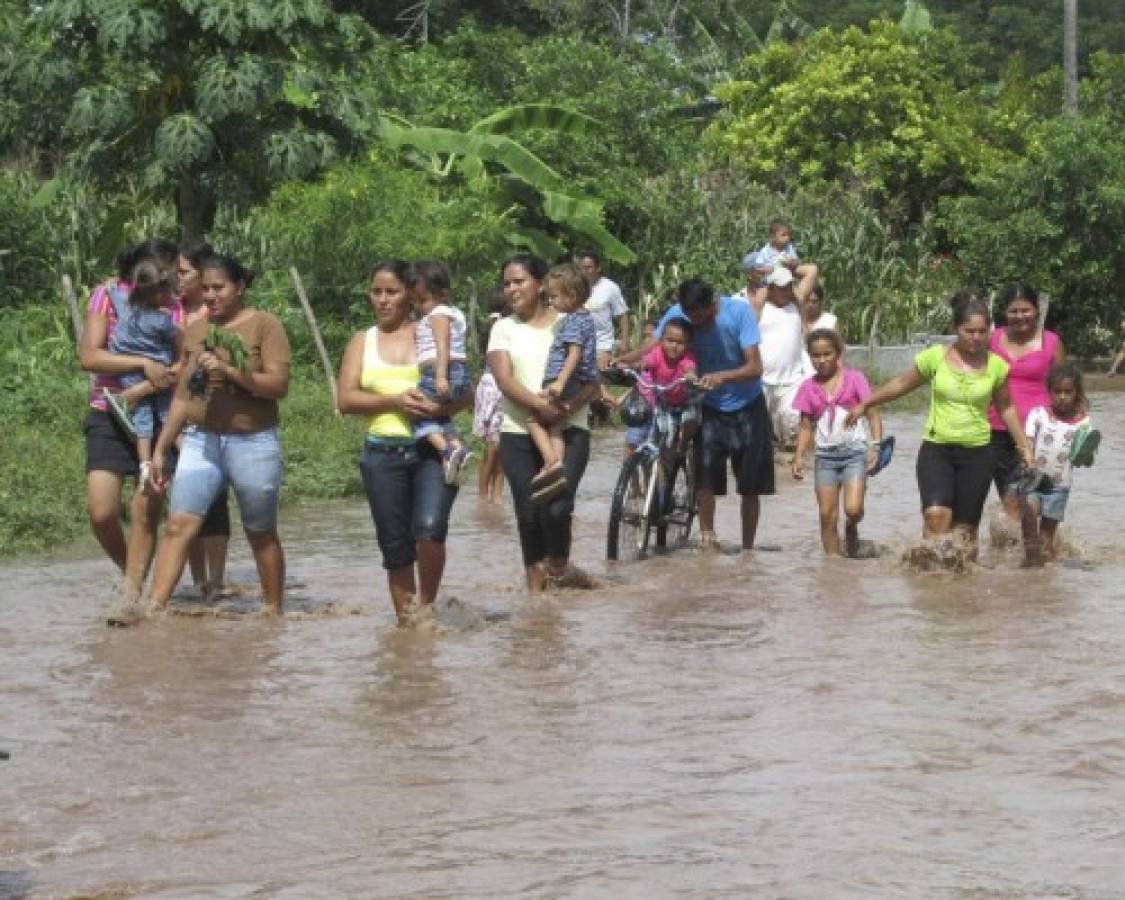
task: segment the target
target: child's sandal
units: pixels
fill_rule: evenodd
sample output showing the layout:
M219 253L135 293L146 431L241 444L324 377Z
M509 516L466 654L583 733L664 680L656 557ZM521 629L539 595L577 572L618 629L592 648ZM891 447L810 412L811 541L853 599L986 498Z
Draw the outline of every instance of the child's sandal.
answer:
M568 482L560 467L560 476L544 485L532 493L531 499L533 503L540 506L545 505L566 491L568 487Z
M539 491L558 480L561 475L565 480L565 472L563 467L559 465L541 471L532 478L529 485L533 492Z

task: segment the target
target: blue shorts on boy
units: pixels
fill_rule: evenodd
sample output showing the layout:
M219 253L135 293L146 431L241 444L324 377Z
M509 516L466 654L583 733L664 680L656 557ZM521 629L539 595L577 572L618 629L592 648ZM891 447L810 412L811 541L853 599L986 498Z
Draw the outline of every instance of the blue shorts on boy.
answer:
M449 361L448 366L449 396L442 396L437 393L435 373L433 367L427 367L422 370L418 388L428 399L443 402L460 400L471 388L471 380L467 363L463 361ZM442 433L448 436L456 436L456 431L450 417L439 417L431 419L417 419L414 428L414 436L416 440L438 433Z
M1056 484L1047 479L1038 489L1023 496L1028 503L1038 508L1040 518L1059 522L1063 521L1070 494L1070 487Z

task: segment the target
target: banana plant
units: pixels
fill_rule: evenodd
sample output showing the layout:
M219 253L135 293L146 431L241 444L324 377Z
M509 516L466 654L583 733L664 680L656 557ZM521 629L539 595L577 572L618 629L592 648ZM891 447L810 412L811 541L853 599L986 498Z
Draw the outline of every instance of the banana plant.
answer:
M604 206L598 198L568 194L564 180L554 169L512 136L533 129L551 130L572 137L586 137L598 124L596 120L575 110L551 104L522 104L501 109L463 131L439 127L417 126L398 116L382 115L377 123L377 135L384 144L397 149L409 148L411 160L440 179L457 175L468 181L494 181L531 190L537 201L537 211L561 228L594 243L605 256L621 264L631 264L637 256L604 227ZM538 229L520 226L510 234L511 243L526 246L552 259L561 255L562 247L553 237ZM512 196L517 206L523 202L518 196Z

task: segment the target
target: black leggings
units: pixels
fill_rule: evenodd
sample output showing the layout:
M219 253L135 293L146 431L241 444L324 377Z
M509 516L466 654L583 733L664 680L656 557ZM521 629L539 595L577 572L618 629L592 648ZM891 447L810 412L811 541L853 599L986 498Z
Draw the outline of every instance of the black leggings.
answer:
M515 509L520 543L525 567L550 559L568 559L570 553L572 516L577 489L588 462L590 439L587 429L571 427L563 431L565 448L562 462L567 478L569 488L543 507L531 501L530 481L544 464L530 436L523 434L501 433L499 446L500 464L509 483Z
M991 445L972 447L923 441L917 460L916 470L922 509L933 507L944 507L952 510L954 523L976 527L980 522L992 479L994 453Z

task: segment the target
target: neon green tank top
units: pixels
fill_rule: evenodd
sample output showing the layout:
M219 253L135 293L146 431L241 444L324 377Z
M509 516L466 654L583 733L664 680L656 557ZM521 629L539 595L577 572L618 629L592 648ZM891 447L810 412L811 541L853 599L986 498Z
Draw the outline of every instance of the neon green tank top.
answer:
M383 362L378 351L378 326L372 326L365 335L363 362L360 381L361 388L375 394L398 394L417 386L421 376L420 368L416 363L407 365L391 365ZM381 440L408 441L413 438L413 425L410 418L399 412L385 412L372 416L368 421L366 433L368 437Z

